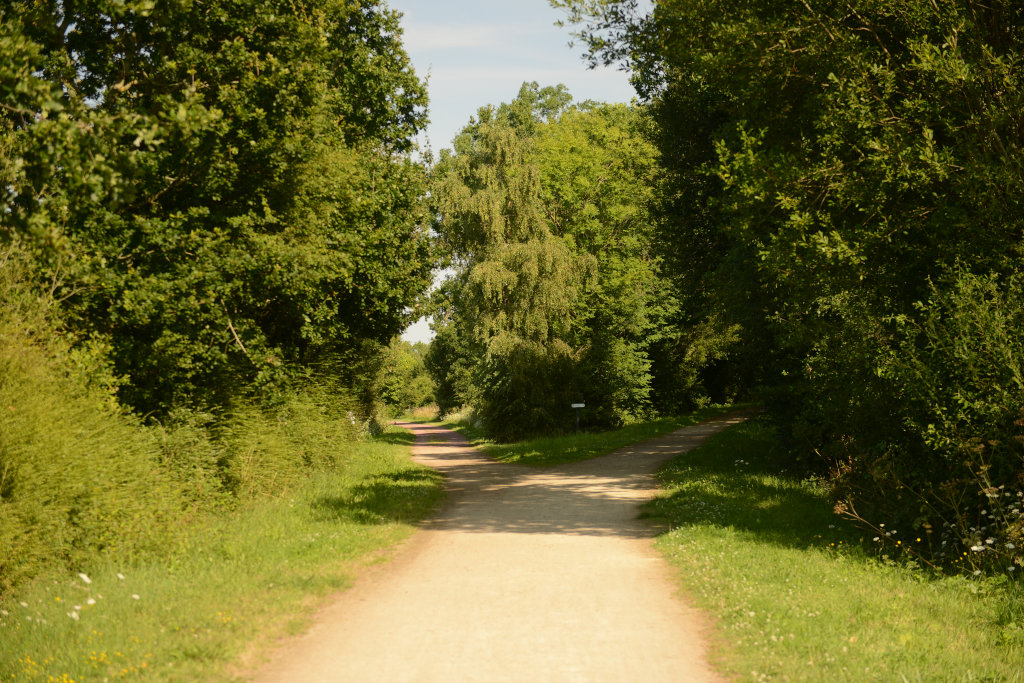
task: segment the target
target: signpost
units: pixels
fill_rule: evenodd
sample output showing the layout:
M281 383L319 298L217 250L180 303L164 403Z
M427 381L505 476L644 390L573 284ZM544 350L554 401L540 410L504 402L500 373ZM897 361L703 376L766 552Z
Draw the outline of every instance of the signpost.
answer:
M580 409L585 407L585 403L572 403L571 407L575 409L576 419L576 432L579 433L580 415Z

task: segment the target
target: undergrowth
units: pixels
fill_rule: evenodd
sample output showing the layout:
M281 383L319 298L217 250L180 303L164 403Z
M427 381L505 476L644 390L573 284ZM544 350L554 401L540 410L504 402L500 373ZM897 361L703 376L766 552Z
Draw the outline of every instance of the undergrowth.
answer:
M1024 680L1024 594L1019 583L1004 577L983 579L943 575L913 563L910 555L878 551L871 537L833 513L828 492L820 483L800 479L785 472L785 458L770 427L757 419L721 432L696 450L678 456L662 470L663 495L646 506L646 514L666 520L673 530L658 539L658 547L677 570L683 590L714 617L715 661L721 670L742 680L819 681L915 681ZM907 536L900 544L924 543L916 536Z
M408 456L413 437L408 433L391 429L378 437L336 447L343 466L317 472L283 496L257 498L203 526L181 534L175 552L134 562L95 555L71 573L53 572L38 576L15 595L0 600L0 681L154 679L190 681L227 678L259 663L259 653L277 638L300 630L317 604L317 597L347 586L357 567L382 558L381 550L412 533L412 524L435 508L443 494L440 474L413 464Z

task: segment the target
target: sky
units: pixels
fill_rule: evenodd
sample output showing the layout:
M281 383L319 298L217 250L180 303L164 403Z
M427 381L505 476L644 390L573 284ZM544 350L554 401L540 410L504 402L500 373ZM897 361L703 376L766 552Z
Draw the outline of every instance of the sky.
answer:
M552 9L546 0L387 0L388 6L402 13L403 42L418 76L428 79L430 124L421 143L428 144L435 153L450 146L454 136L483 105L512 101L523 82L536 81L541 86L565 84L576 101L630 102L635 97L626 73L612 68L589 70L583 58L581 46L569 47L570 29L553 25L563 16L562 10ZM421 320L403 334L403 340L428 341L432 335L427 321Z

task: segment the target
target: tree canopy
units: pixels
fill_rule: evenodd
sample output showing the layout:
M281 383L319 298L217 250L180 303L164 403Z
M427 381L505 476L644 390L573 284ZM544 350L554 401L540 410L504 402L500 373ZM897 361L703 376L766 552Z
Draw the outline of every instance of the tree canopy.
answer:
M430 254L422 208L423 171L407 154L425 121L426 93L401 45L398 15L374 2L169 2L97 0L85 3L25 0L2 9L0 100L4 156L3 237L37 254L41 279L53 278L73 328L108 345L114 369L123 379L121 398L139 410L162 412L177 404L223 404L230 395L272 389L303 368L333 355L352 356L366 343L385 343L406 324L406 309L429 282Z
M593 425L615 425L651 413L648 349L664 311L656 261L651 257L645 199L654 183L654 150L640 135L641 114L626 105L573 104L564 88L525 83L512 103L482 108L433 169L439 236L454 256L455 276L440 293L439 335L427 361L439 385L448 388L446 408L471 399L491 433L500 438L566 429L572 423L572 402L585 402Z
M748 384L758 385L782 432L807 467L830 473L849 514L945 534L945 553L951 561L955 548L977 547L978 534L999 532L1013 545L1023 531L1019 520L988 524L976 521L993 487L1021 484L1020 420L1024 404L1019 346L1001 332L1024 302L1018 299L1022 241L1021 206L1020 67L1024 10L1012 2L768 2L740 3L667 0L643 15L635 1L571 0L552 3L567 8L593 61L628 65L639 93L647 97L666 179L657 196L658 246L668 273L685 293L682 323L735 330L728 372Z

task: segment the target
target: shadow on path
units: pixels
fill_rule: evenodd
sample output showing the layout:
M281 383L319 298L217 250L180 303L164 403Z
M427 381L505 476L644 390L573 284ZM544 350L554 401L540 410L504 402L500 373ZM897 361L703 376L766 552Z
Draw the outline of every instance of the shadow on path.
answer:
M415 433L414 459L443 473L449 496L447 503L439 513L421 525L426 529L481 533L563 534L633 538L651 538L665 530L660 523L639 519L639 506L654 496L658 486L653 474L659 466L676 455L696 447L712 434L746 419L748 414L728 415L620 449L601 457L543 469L499 463L473 447L459 434L443 427L413 423L395 423Z

